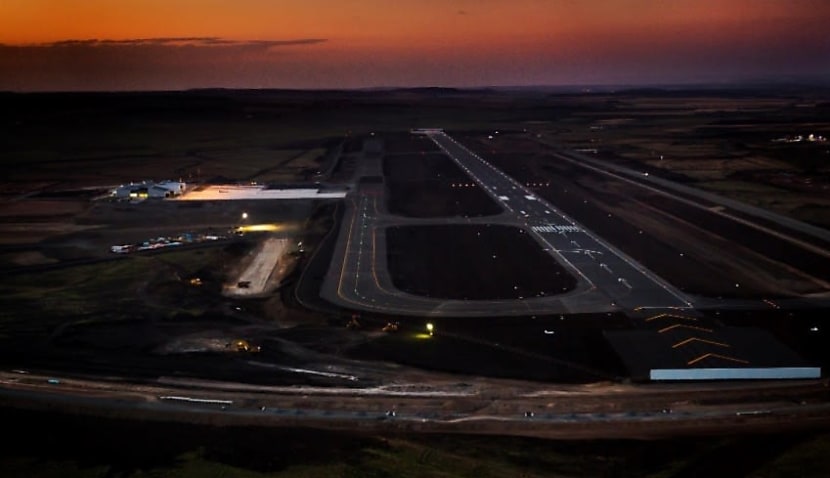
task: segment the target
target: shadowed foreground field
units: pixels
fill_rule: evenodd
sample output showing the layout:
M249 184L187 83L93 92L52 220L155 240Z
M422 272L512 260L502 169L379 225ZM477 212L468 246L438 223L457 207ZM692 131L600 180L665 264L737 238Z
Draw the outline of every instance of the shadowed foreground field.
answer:
M830 469L830 458L823 451L830 443L830 435L760 435L740 437L710 437L665 441L551 441L506 437L427 435L404 436L325 432L302 429L257 429L140 422L25 412L0 409L0 419L12 429L22 431L0 451L0 463L4 476L50 477L155 476L198 477L238 476L245 477L451 477L640 476L684 477L689 476L826 476Z

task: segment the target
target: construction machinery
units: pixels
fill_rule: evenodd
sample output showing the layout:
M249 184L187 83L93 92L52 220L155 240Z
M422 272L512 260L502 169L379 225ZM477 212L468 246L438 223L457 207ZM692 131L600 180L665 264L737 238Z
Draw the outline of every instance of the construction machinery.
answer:
M399 322L388 322L382 329L382 331L387 333L394 332L398 331L399 327Z
M244 352L255 353L261 351L261 347L257 345L253 345L245 339L238 339L230 344L232 348L238 352Z

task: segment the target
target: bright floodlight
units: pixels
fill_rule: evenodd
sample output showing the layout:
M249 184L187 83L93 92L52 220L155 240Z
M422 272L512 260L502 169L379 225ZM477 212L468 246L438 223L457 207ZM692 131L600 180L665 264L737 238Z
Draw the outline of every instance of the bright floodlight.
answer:
M427 323L426 326L427 331L428 331L430 336L433 335L434 327L435 326L431 323Z
M243 212L242 215L242 219L246 219L248 218L248 214L247 212Z

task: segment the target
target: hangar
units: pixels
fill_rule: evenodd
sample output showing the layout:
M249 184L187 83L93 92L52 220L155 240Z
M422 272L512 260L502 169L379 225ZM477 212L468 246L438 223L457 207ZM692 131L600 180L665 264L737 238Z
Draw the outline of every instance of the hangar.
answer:
M117 198L130 199L163 198L168 198L178 196L184 193L186 186L185 182L167 180L158 182L146 180L138 183L132 183L121 185L111 191L111 195Z

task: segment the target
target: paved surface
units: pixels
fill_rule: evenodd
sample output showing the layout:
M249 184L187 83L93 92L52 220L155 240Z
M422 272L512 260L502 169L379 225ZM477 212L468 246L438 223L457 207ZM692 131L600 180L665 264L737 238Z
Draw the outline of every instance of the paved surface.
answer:
M218 382L163 379L135 384L111 376L105 381L37 375L22 371L0 372L0 402L23 409L93 413L137 419L161 419L244 426L300 426L352 430L356 427L428 432L454 432L570 438L651 437L674 436L719 430L735 433L740 430L766 430L826 428L830 406L825 397L826 382L808 381L789 383L758 382L740 387L726 383L698 386L643 387L627 385L550 386L474 379L474 383L439 382L432 384L399 382L398 386L365 389L341 388L278 387ZM465 412L455 409L456 400L471 404Z
M418 316L495 316L599 312L639 308L690 308L691 300L609 244L604 242L548 203L443 133L432 133L428 136L487 192L505 208L502 215L479 218L457 218L415 219L389 215L384 210L383 183L359 182L358 187L346 197L346 211L331 266L321 289L321 296L328 301L353 309ZM443 224L485 223L507 225L523 228L539 241L543 248L569 270L579 281L573 291L557 296L532 297L519 300L472 301L436 299L408 294L395 288L388 274L386 260L385 227L393 225ZM381 154L365 154L357 172L357 177L382 177Z
M208 185L187 191L182 195L170 200L185 201L248 200L302 199L335 199L344 197L347 192L340 190L329 190L323 191L319 189L305 188L281 189L270 189L264 186L256 186L228 184L224 185Z

